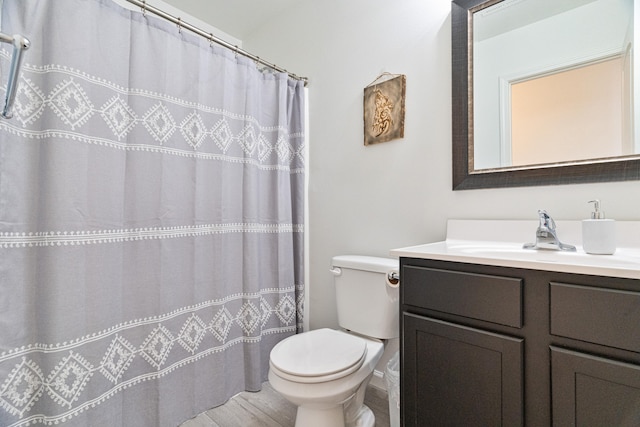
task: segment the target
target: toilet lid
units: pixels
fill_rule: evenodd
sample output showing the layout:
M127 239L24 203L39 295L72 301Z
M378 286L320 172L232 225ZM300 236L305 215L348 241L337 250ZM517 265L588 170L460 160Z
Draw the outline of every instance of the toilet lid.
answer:
M366 353L366 341L360 338L343 332L327 329L319 329L289 337L276 345L271 352L270 359L271 363L282 372L301 377L312 377L325 376L344 371L345 375L351 372L350 369L361 363Z

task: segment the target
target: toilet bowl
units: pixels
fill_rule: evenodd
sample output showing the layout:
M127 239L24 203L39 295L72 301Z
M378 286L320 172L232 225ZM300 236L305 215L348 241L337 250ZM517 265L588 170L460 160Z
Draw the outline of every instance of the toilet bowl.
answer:
M287 338L275 346L271 353L268 379L273 388L291 402L298 405L295 427L374 427L375 419L371 410L363 404L365 391L377 363L382 355L384 347L381 341L331 329L319 329Z
M384 341L399 336L398 260L361 256L338 256L333 258L331 272L334 276L338 318L338 323L343 330L319 329L291 336L278 343L271 351L268 379L275 391L298 406L295 427L373 427L375 423L373 412L363 404L366 388L384 351Z

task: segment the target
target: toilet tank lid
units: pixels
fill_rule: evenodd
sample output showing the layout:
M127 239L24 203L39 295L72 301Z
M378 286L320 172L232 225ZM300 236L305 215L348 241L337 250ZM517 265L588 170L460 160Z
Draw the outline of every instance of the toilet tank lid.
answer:
M332 267L340 267L373 272L378 273L386 273L390 271L398 271L399 267L399 261L396 259L357 255L341 255L332 257Z

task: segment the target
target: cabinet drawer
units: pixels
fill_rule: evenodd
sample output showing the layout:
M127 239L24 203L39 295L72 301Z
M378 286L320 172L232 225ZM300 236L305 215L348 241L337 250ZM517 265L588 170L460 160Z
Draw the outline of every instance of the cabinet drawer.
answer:
M550 306L551 334L555 335L636 352L640 352L640 293L635 292L551 282L550 287Z
M514 327L521 328L523 323L522 318L522 289L523 279L517 278L471 273L404 265L401 275L403 283L402 303L432 310Z

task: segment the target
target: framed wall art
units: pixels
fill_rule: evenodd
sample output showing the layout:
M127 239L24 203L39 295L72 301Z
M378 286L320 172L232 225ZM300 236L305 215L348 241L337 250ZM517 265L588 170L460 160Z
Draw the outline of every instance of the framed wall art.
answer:
M405 95L406 87L406 76L384 73L364 89L364 145L369 145L404 138ZM391 76L385 80L381 81L383 78Z

